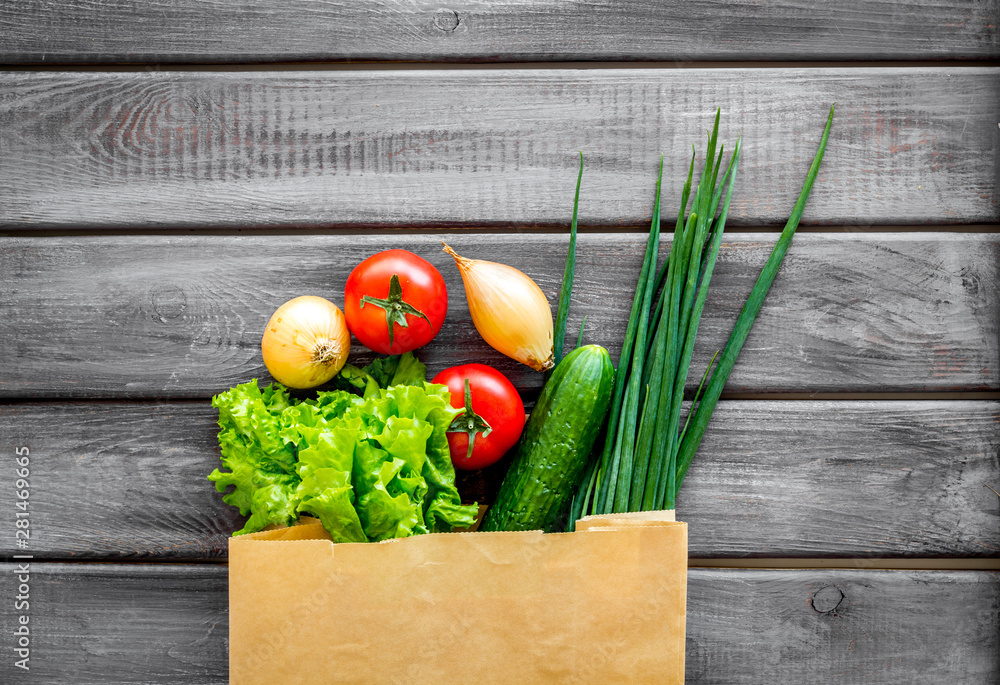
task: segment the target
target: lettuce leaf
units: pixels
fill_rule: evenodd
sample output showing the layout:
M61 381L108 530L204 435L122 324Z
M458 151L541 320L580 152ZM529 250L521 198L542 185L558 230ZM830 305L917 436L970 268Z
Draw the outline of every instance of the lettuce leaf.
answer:
M355 451L359 443L360 421L335 420L336 425L322 428L304 428L302 434L305 438L298 451L298 473L301 478L297 493L301 499L296 511L309 513L319 518L336 542L363 542L367 540L356 510L352 474Z
M421 382L421 386L394 386L372 392L357 402L347 413L362 421L364 438L368 447L358 451L355 463L354 482L358 498L357 506L366 534L371 541L431 532L446 532L457 526L470 526L474 520L477 507L461 505L445 433L453 420L463 410L451 408L447 387Z
M382 358L376 358L370 365L360 368L349 364L345 365L334 381L335 385L341 389L353 392L360 391L367 397L377 390L399 385L421 386L425 383L427 368L411 351L398 355L394 355Z
M368 374L384 389L397 385L422 386L425 382L427 369L425 365L418 360L411 351L404 354L375 359L371 364L363 369Z
M402 473L406 464L403 460L392 458L388 453L369 442L365 442L359 449L355 463L355 483L359 493L358 510L368 539L374 541L413 535L428 532L423 524L422 497L427 487L409 474Z
M291 408L291 400L282 385L271 385L262 392L255 379L212 398L212 404L219 409L219 439L223 466L228 472L215 469L208 477L223 494L230 485L235 489L223 496L223 501L238 508L242 515L252 514L243 528L236 535L259 531L268 524L289 525L299 517L296 511L298 500L296 493L299 480L296 470L296 455L281 436L281 418L285 410Z
M461 505L446 436L451 421L463 411L451 407L447 387L425 383L426 367L410 353L379 360L352 377L363 380L364 397L340 390L317 393L316 399L293 400L279 383L260 390L255 379L212 398L219 411L219 438L225 472L216 469L209 477L221 493L234 486L222 499L251 517L235 535L258 531L268 524L291 525L302 512L318 517L336 542L376 541L431 532L442 532L474 523L476 505Z
M385 394L394 401L397 414L425 422L431 426L432 430L424 446L425 459L421 467L421 475L429 488L423 515L429 532L446 532L455 527L466 527L473 524L477 508L473 506L463 506L455 484L455 475L446 434L453 420L465 410L453 408L450 403L450 392L446 386L423 383L423 388L396 386L388 389Z

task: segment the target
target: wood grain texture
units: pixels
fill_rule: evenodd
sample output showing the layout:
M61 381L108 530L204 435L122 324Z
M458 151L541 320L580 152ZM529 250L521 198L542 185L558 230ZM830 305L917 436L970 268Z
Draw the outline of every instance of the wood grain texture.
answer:
M310 72L9 72L0 74L0 151L15 163L0 166L0 227L125 228L169 227L520 226L568 224L580 150L587 158L580 213L583 224L641 226L650 219L658 158L665 154L666 216L673 215L693 142L699 149L718 105L724 112L721 138L731 144L742 133L744 143L739 182L732 204L732 225L779 225L787 219L813 156L831 103L839 105L824 164L804 218L806 224L953 224L998 222L1000 68L917 68L356 71Z
M1000 574L993 572L943 571L787 570L691 569L688 578L686 683L697 684L815 683L932 684L951 682L973 685L995 683L1000 673L996 658L1000 642ZM32 564L30 568L32 649L29 673L20 672L9 658L0 663L0 679L9 684L45 682L55 684L119 683L133 685L228 682L228 625L227 568L215 565ZM15 595L15 564L0 564L0 590L8 597ZM13 633L16 612L4 611L0 618L5 644Z
M124 685L150 685L164 683L228 683L228 588L227 567L219 565L169 565L37 564L29 561L30 606L26 612L6 608L0 615L5 651L13 655L13 635L19 615L28 615L31 634L30 672L15 667L13 658L0 661L0 680L7 685L18 683L78 684L115 682ZM0 564L0 587L10 598L16 596L15 571L22 562Z
M985 486L1000 483L1000 404L993 402L732 401L718 407L677 500L678 519L691 522L691 557L714 557L713 548L728 550L724 556L751 557L892 557L1000 557L1000 499Z
M689 522L691 557L925 557L1000 558L1000 500L985 486L1000 482L1000 403L980 401L840 402L822 401L727 401L719 405L678 500L678 517ZM227 537L243 525L236 510L225 504L206 477L219 464L215 410L206 403L49 403L0 405L0 446L6 454L28 446L31 460L31 553L40 559L125 560L197 560L226 558ZM0 469L0 511L14 511L14 464L11 458ZM0 542L0 555L17 554L12 536Z
M0 349L7 351L0 375L0 398L117 398L206 397L253 377L271 379L260 359L260 341L266 321L280 304L300 294L322 295L342 306L344 283L357 262L387 247L404 247L430 260L444 274L450 294L449 316L438 338L418 353L433 374L455 363L484 362L502 369L530 403L541 387L542 376L487 347L471 323L462 282L451 258L441 251L440 238L445 238L463 255L514 264L536 280L555 306L565 258L566 236L546 234L495 235L490 234L373 236L0 238ZM726 388L731 392L994 390L1000 388L1000 287L998 234L801 234L796 237ZM605 345L617 359L645 242L643 234L581 234L578 243L577 277L568 328L572 345L584 314L587 318L586 342ZM713 352L722 347L776 239L772 234L733 234L723 244L699 335L691 389ZM351 362L366 364L373 356L355 341Z
M300 60L606 60L955 59L1000 57L997 29L1000 10L995 2L864 0L847 4L799 0L768 0L751 3L728 3L720 1L604 0L571 3L543 0L498 3L485 0L454 0L449 3L405 0L372 1L252 0L238 4L203 0L147 1L24 0L0 6L0 61L11 63L257 62Z
M998 616L1000 601L1000 574L987 572L903 571L733 571L689 570L686 682L710 684L809 683L926 683L961 682L969 685L995 683L1000 676Z

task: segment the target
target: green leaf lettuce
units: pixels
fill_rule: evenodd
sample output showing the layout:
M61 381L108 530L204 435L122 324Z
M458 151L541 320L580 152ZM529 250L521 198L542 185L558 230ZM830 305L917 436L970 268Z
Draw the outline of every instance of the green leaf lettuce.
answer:
M382 358L376 358L370 365L360 368L350 364L345 365L334 381L335 386L348 391L360 391L367 396L376 390L398 385L423 386L426 378L426 366L418 360L412 352L407 352L400 355L394 355Z
M281 385L272 385L262 391L253 380L212 398L212 404L219 409L219 423L221 430L218 437L222 454L222 463L227 472L216 469L208 477L220 492L226 492L227 486L235 486L234 490L223 496L223 501L238 508L242 515L252 514L239 534L257 531L270 524L289 525L297 519L296 509L298 500L295 494L299 481L295 466L295 453L281 437L281 415L291 405L287 392Z
M462 410L451 408L446 386L425 383L426 367L409 354L386 360L371 374L368 366L363 372L364 397L340 390L319 392L315 399L294 401L279 383L260 390L255 380L238 386L213 398L213 406L218 407L223 470L216 469L209 477L221 493L234 486L222 499L251 517L237 535L257 531L270 524L291 525L302 512L318 517L336 542L376 541L431 532L442 532L474 523L475 505L461 505L445 432ZM381 388L381 382L394 383Z

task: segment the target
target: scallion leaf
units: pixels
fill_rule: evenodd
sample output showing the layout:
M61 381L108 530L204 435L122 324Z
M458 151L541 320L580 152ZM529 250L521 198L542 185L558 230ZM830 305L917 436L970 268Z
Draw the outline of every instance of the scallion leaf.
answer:
M554 329L553 347L554 359L554 366L558 365L563 356L563 352L568 314L570 303L575 271L576 246L579 198L583 171L583 153L579 152L580 162L573 209L570 237L563 279L557 309L557 314Z

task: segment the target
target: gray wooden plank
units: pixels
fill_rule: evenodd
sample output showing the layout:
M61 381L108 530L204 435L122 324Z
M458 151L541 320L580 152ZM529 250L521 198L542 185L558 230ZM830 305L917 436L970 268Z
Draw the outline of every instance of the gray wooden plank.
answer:
M713 549L727 550L723 556L748 557L1000 557L1000 501L986 486L1000 484L1000 403L975 401L938 402L934 401L734 401L719 406L677 500L678 517L691 522L691 554L695 557L715 557Z
M809 683L905 683L913 685L950 682L973 684L996 683L1000 676L997 655L1000 651L1000 574L989 572L906 571L764 571L690 570L689 574L686 682L710 684Z
M15 610L13 606L0 613L5 657L0 664L0 681L8 685L16 683L62 683L78 685L115 682L124 685L149 685L165 683L228 683L228 588L227 567L218 565L39 564L28 560L30 597L27 611ZM27 615L30 634L29 672L15 667L14 632L20 615ZM24 561L0 564L3 574L0 586L12 605L19 582L15 572Z
M1000 67L911 68L514 70L201 72L8 72L0 74L0 150L17 163L0 166L0 227L125 228L170 227L566 225L570 214L579 150L588 158L580 209L583 224L639 226L649 221L658 157L665 154L666 216L672 215L693 142L700 146L718 105L724 112L721 138L732 143L742 133L744 144L740 178L732 207L732 225L776 225L785 222L813 157L830 104L839 106L824 165L805 215L805 223L850 225L991 223L1000 221L997 199L1000 135L995 116L1000 107Z
M298 60L606 60L955 59L1000 57L996 26L1000 23L1000 10L995 2L863 0L847 4L797 0L768 0L752 3L727 3L720 0L620 0L568 3L551 0L525 0L515 3L462 0L446 4L398 0L315 3L309 0L255 0L234 5L216 0L178 0L167 2L37 0L0 5L0 61L11 63L260 62Z
M719 405L678 500L678 517L690 523L690 552L693 557L816 557L1000 558L1000 512L996 495L985 486L1000 482L1000 403L983 401L725 401ZM0 405L0 445L7 455L24 446L30 450L30 552L38 559L124 560L197 560L225 558L228 535L243 526L236 510L225 504L206 477L219 463L214 410L209 403L48 403ZM14 512L14 457L0 469L0 511ZM0 555L18 554L13 535L0 541ZM465 485L461 485L467 500L490 501ZM489 474L493 480L501 478L507 462Z
M862 682L875 684L960 682L964 685L995 683L1000 675L996 658L1000 642L1000 574L995 572L951 571L791 570L691 569L688 578L686 682L694 684L785 682L833 683ZM0 665L0 678L6 683L105 683L111 679L121 684L226 683L228 678L227 636L228 628L227 568L215 565L30 564L31 672L21 672L8 657ZM0 564L0 589L6 598L15 595L15 564ZM0 617L5 648L9 644L19 612L5 611Z
M472 325L460 277L451 258L441 251L439 238L447 238L461 254L513 264L535 278L555 306L565 258L565 234L233 237L90 237L0 238L0 349L7 350L0 375L0 398L112 398L205 397L253 377L269 379L258 349L265 323L279 304L300 294L320 294L343 306L343 285L351 269L365 257L389 246L412 250L434 263L445 277L450 295L449 317L438 338L418 353L434 373L456 363L485 362L504 370L530 402L540 388L542 376L488 348ZM804 234L797 235L726 388L730 392L1000 390L998 235L938 233L888 234ZM643 234L587 234L579 235L577 277L568 328L573 342L583 316L587 316L586 341L607 346L617 360L645 243ZM699 370L723 344L774 242L774 234L733 234L724 241L693 358ZM355 341L351 361L366 364L372 356ZM692 389L701 373L690 375Z

